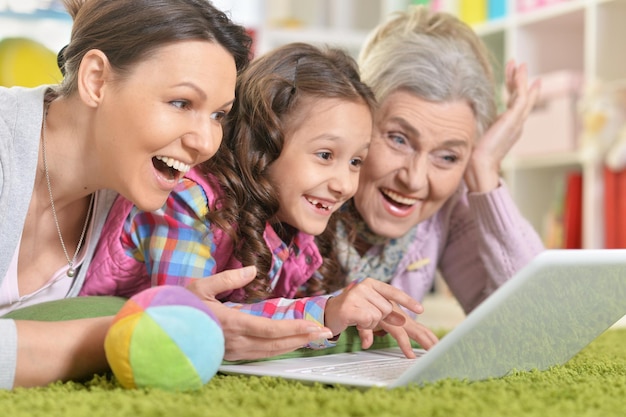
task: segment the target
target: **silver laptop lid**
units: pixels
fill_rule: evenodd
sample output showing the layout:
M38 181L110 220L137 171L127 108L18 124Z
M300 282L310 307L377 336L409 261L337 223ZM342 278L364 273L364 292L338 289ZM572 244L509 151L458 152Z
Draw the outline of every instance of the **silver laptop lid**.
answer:
M548 250L538 256L512 279L503 285L478 307L458 326L400 377L391 387L434 381L444 378L477 380L503 376L515 370L545 369L564 363L626 314L626 250Z

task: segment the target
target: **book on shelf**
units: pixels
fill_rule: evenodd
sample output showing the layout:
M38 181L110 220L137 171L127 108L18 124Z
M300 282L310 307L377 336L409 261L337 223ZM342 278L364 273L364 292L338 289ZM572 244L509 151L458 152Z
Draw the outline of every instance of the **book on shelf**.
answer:
M507 0L488 0L487 5L487 20L491 20L503 18L507 15Z
M570 0L515 0L516 7L518 12L526 12L552 5L552 4L561 3Z
M468 24L475 24L485 22L487 19L487 0L459 0L459 13L458 15L461 20Z
M604 195L603 199L604 205L604 220L605 238L604 247L608 249L626 248L626 169L616 171L604 166L603 176L604 182Z
M511 1L509 6L509 0L411 0L409 4L423 4L428 5L435 10L449 12L456 15L469 24L481 23L486 21L504 18L508 15L510 8L519 13L528 12L571 0L517 0Z
M604 247L608 249L618 248L618 237L617 222L618 218L617 201L617 193L619 172L613 170L606 166L603 167L603 177L604 191L603 200L604 222Z
M616 211L617 227L617 242L618 248L626 248L626 216L623 214L626 213L626 170L624 169L618 172L617 185L617 189L615 194L617 206Z
M582 249L582 189L583 183L582 172L574 171L567 174L566 180L565 199L563 209L563 231L564 235L563 244L564 249Z
M582 202L583 182L582 173L578 171L573 171L566 174L562 181L557 184L554 200L551 207L544 220L543 231L542 230L544 245L550 249L578 249L582 248Z

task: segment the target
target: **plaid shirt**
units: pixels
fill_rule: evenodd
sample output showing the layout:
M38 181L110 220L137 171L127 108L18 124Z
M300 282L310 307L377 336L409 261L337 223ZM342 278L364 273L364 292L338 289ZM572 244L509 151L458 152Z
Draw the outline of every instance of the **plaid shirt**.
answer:
M205 217L209 208L218 196L205 178L192 170L178 185L161 209L151 212L141 211L120 196L111 211L117 215L107 220L103 234L118 237L106 240L99 246L82 291L84 295L112 294L126 296L153 285L175 285L186 286L193 279L207 279L212 275L225 270L241 267L241 263L233 256L232 242L228 235L219 229L212 227ZM322 261L313 236L299 232L290 245L285 244L268 224L264 233L265 240L273 254L272 268L269 273L273 298L254 303L236 303L243 299L243 289L220 295L220 299L232 307L253 315L277 319L306 319L324 325L324 307L330 295L320 295L298 298L309 279L313 278ZM310 344L316 347L331 345L326 341ZM132 293L128 293L124 288L132 288Z

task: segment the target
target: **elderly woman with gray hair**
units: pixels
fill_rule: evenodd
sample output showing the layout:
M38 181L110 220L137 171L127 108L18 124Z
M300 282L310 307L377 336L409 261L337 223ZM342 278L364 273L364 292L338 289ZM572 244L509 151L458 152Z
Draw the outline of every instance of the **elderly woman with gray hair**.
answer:
M452 15L433 12L423 7L414 7L397 14L374 30L361 52L359 63L363 78L372 88L379 103L370 151L361 171L359 187L337 228L339 239L339 259L347 273L347 282L367 276L387 282L419 300L432 288L437 269L467 314L544 248L538 234L519 212L499 174L501 161L520 136L524 122L537 99L539 88L538 83L528 84L526 66L509 62L506 67L505 83L509 94L507 109L497 116L495 83L486 47L472 29Z

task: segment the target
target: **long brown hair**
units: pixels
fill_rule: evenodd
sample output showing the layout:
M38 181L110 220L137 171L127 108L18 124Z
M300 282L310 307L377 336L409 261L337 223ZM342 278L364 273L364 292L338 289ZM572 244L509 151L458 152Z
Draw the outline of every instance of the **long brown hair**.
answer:
M85 54L90 50L96 49L102 51L120 76L147 57L151 52L163 46L174 42L186 40L206 40L221 45L234 57L237 70L241 70L249 63L251 40L242 26L235 24L221 11L205 0L64 0L65 7L74 20L69 44L59 54L59 65L65 76L61 84L54 89L61 95L70 95L77 90L77 75L80 64Z
M262 237L268 221L279 234L283 226L274 219L279 209L279 202L275 186L268 180L267 169L280 155L285 141L285 121L298 107L303 97L334 98L367 104L373 112L374 104L373 92L361 80L355 60L342 50L333 48L322 48L302 43L293 43L278 48L255 60L241 75L237 83L235 104L227 119L223 144L215 157L203 164L204 171L215 176L225 195L207 216L210 221L227 232L235 241L235 256L245 265L256 265L258 273L256 279L245 287L248 300L262 299L271 294L269 275L273 256ZM329 227L317 240L324 262L319 271L323 277L323 290L328 291L341 285L333 281L340 279L340 268L334 253L334 228ZM310 288L308 292L322 290L318 288Z

